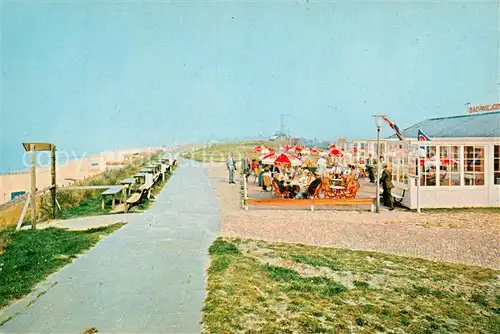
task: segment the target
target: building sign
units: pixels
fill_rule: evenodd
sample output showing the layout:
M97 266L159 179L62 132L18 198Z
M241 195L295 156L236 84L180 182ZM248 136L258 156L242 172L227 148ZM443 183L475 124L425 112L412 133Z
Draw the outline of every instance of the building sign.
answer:
M473 106L468 108L468 113L485 112L492 111L496 111L500 110L500 103L495 104L485 105Z

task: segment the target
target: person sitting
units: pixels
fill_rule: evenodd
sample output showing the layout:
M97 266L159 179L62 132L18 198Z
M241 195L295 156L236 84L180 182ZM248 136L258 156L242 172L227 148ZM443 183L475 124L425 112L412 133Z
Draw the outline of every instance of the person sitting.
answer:
M340 165L338 164L336 164L334 168L334 172L335 178L339 179L340 178L342 173L342 169Z
M309 185L309 186L304 189L300 190L300 191L295 197L295 199L299 199L306 198L313 195L318 187L321 186L322 182L322 174L318 173L317 173L315 178Z
M287 190L285 184L284 177L282 176L276 177L279 175L275 175L274 179L273 177L274 183L275 181L279 188L279 191L282 193L286 191Z

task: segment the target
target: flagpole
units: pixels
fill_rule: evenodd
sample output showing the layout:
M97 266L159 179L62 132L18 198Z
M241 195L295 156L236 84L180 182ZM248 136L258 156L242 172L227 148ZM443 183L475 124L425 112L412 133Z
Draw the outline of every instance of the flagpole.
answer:
M420 192L421 182L421 178L420 173L421 175L420 164L420 148L421 147L417 146L418 150L417 151L417 191L417 213L421 213L420 202Z
M417 146L417 207L417 213L421 213L420 200L420 194L421 180L421 176L420 157L420 146ZM417 145L419 140L418 135L417 136ZM419 127L418 132L421 132L421 130Z

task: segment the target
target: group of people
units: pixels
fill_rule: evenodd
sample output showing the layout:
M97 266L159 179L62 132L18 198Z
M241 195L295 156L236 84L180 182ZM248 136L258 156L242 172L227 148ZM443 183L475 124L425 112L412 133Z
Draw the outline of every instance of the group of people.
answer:
M254 175L254 182L258 184L264 191L271 187L271 182L265 182L264 175L269 175L269 179L275 182L282 193L287 193L289 198L297 198L295 199L307 198L313 195L322 183L325 176L342 181L342 185L346 187L359 186L358 179L364 177L364 170L358 165L348 165L346 168L338 164L329 165L327 161L324 157L320 157L317 162L317 167L315 172L311 171L309 167L280 167L264 165L261 161L247 159L243 167L247 177ZM392 169L385 162L382 166L383 170L379 180L383 190L383 204L389 208L389 210L394 210L394 200L391 192L394 187L392 180ZM231 152L226 162L229 175L229 183L234 185L234 174L236 170L236 162ZM375 183L374 162L371 153L366 160L366 169L371 183Z
M251 167L252 170L250 174L255 176L254 181L256 183L265 190L272 186L272 182L275 182L281 193L286 193L288 198L307 198L313 195L317 189L322 184L324 176L340 181L341 185L347 188L358 184L358 179L360 174L358 169L354 166L349 165L347 169L339 166L330 166L324 169L318 167L315 171L307 167L280 167L263 165L261 161L252 160Z

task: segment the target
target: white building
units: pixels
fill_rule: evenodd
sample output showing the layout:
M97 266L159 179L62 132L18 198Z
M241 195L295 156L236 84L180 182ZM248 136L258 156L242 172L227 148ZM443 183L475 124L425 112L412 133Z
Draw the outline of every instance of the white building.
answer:
M423 150L425 157L420 158L421 171L420 182L420 204L422 208L467 207L500 207L500 111L474 114L429 119L416 124L403 131L407 138L415 138L412 142L416 142L419 127L431 140ZM400 149L402 142L398 140L396 136L391 136L386 140L387 148L386 160L393 166L393 177L395 186L408 187L401 204L414 210L417 206L417 180L416 175L417 157L407 154L408 150Z

